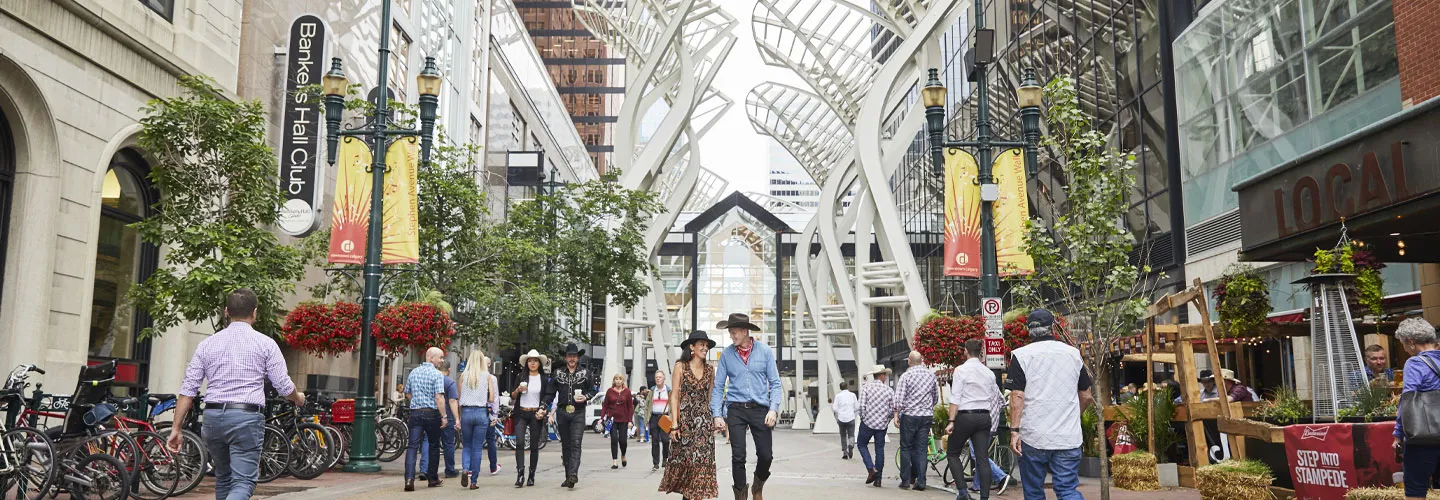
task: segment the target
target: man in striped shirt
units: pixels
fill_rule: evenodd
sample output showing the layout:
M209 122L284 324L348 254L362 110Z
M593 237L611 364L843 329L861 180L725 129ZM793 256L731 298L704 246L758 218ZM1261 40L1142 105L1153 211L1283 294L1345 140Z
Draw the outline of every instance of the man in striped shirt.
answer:
M937 404L938 386L936 376L925 366L923 358L918 351L912 351L908 358L909 367L899 379L896 392L896 408L899 413L900 445L900 489L922 491L926 490L926 467L930 432L933 422L934 408Z
M886 434L891 421L896 415L895 392L885 383L892 371L882 365L877 365L868 373L874 376L874 380L867 382L862 386L859 405L860 423L857 440L861 457L868 471L867 484L882 487L881 481L885 455L884 450ZM872 437L875 442L874 459L870 453L869 444Z

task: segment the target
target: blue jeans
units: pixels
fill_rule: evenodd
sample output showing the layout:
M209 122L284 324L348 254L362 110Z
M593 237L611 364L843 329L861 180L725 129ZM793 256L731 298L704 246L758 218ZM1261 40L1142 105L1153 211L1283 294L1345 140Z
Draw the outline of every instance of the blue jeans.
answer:
M902 485L912 485L916 487L923 487L927 484L926 479L928 470L929 437L934 418L927 416L918 416L902 415L900 421L900 481Z
M1064 450L1042 450L1034 448L1022 441L1022 454L1019 458L1020 473L1025 500L1045 500L1043 488L1047 471L1052 475L1055 494L1058 500L1083 500L1083 496L1078 491L1078 467L1082 457L1080 447Z
M215 496L216 500L247 500L252 496L259 474L259 463L264 433L264 416L258 412L250 412L237 409L221 410L204 410L202 433L207 448L210 454L216 477Z
M997 484L1007 476L995 462L987 457L987 461L991 470L992 484ZM978 491L978 484L973 482L969 486L970 491ZM972 449L972 463L979 461L975 456L973 448Z
M484 407L464 407L462 411L461 421L462 427L461 431L464 448L462 455L462 463L463 469L471 474L472 479L478 476L480 468L483 464L483 455L485 450L489 449L492 468L496 463L496 451L490 438L490 420L489 409Z
M455 468L455 463L454 456L457 433L453 426L455 421L447 421L445 426L440 429L441 443L441 455L443 456L445 465L445 475L450 476L458 473ZM429 458L428 459L429 447L429 443L422 443L419 461L419 470L428 470Z
M886 430L874 430L861 423L859 427L857 441L860 455L867 470L883 471L885 452ZM875 443L874 450L874 457L879 460L873 460L869 448L869 442L873 438Z
M408 417L408 424L410 433L405 465L405 480L413 480L416 476L416 456L422 447L422 437L425 438L427 460L424 469L430 481L438 480L437 474L440 446L440 415L437 411L430 409L412 409Z

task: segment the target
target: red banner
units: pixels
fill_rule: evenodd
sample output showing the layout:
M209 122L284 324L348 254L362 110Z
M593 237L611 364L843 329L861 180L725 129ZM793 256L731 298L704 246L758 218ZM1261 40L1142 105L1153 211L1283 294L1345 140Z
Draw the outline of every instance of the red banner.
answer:
M944 182L945 189L944 264L944 276L980 277L980 198L979 187L976 183L978 172L976 160L971 154L962 150L947 148Z
M1392 446L1394 425L1393 421L1369 424L1338 424L1294 425L1285 427L1285 448L1297 500L1341 500L1350 489L1365 486L1390 486L1394 484L1392 474L1401 470Z

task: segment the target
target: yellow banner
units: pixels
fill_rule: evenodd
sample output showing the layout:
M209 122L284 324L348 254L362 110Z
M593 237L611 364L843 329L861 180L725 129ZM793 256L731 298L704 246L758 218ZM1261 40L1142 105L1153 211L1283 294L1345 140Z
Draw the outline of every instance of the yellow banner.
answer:
M992 172L999 189L999 197L994 206L994 213L998 270L1001 277L1032 274L1035 270L1033 259L1025 252L1024 245L1026 234L1025 226L1030 217L1028 203L1027 179L1022 149L1011 149L999 153L994 162Z
M389 264L418 262L419 249L418 232L418 140L414 137L403 137L393 142L387 150L386 159L388 170L385 176L383 207L383 232L382 263Z
M976 180L978 171L976 159L966 151L947 148L945 175L945 201L944 262L943 271L945 276L979 277L981 272L980 237L980 192Z
M355 137L343 137L341 141L337 157L337 187L333 196L332 220L328 259L330 263L347 264L363 264L364 258L372 184L369 173L365 170L373 163L372 155L363 140Z
M337 186L333 202L329 263L362 264L367 243L371 198L372 174L366 170L372 166L373 158L364 141L353 137L342 138L337 161ZM418 262L418 147L416 138L406 137L393 142L387 150L385 183L382 212L382 263L387 264Z

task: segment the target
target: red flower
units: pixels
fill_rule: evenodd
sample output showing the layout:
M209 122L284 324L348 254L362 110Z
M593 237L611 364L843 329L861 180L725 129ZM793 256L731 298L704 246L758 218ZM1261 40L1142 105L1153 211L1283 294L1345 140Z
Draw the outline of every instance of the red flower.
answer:
M297 306L288 313L282 331L287 345L317 356L331 356L354 351L361 333L361 318L359 305L348 302L342 302L332 306L320 303L308 302Z
M406 302L385 308L376 315L372 328L372 333L379 348L391 354L401 353L413 348L423 348L434 347L447 348L454 334L453 322L446 313L433 305L419 302Z

